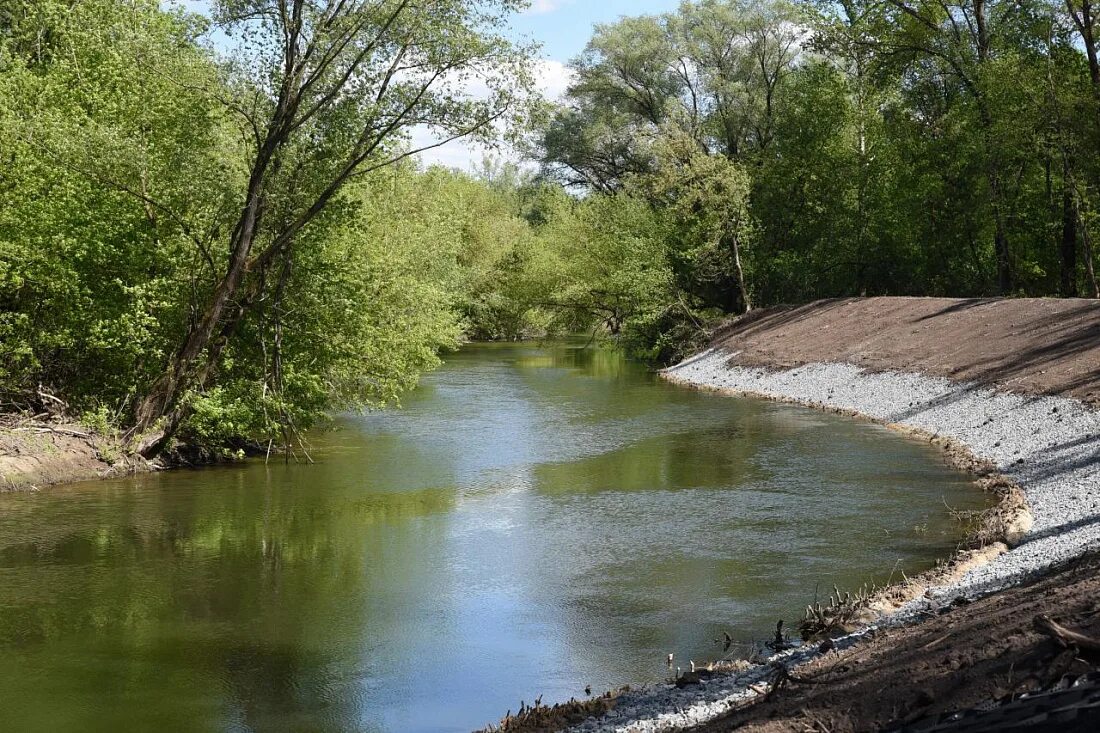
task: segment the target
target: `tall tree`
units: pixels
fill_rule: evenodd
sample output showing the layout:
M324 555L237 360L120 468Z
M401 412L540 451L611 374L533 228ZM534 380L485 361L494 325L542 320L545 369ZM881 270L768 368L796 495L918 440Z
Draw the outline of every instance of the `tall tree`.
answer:
M994 227L994 247L998 290L1006 295L1013 289L1013 271L1008 222L1009 212L1007 173L1003 153L995 132L997 122L992 98L996 81L994 61L999 50L997 34L1007 32L1011 14L1018 11L1013 4L986 0L957 0L953 2L938 0L887 0L879 20L879 52L902 61L909 70L930 63L939 72L953 78L975 106L982 149L983 166Z
M218 26L242 38L232 67L240 98L222 100L246 122L251 131L252 150L239 213L230 232L220 275L163 374L136 405L133 433L143 454L156 453L174 432L186 410L181 397L207 379L269 276L289 257L297 237L331 204L348 182L441 142L413 150L404 142L409 132L418 125L436 128L446 140L492 132L493 124L519 111L520 97L531 81L525 53L497 33L507 14L521 6L517 0L436 0L425 4L402 0L218 0L215 15ZM487 97L475 98L463 92L464 85L475 78L489 91Z
M1080 37L1087 58L1089 74L1096 106L1097 118L1100 122L1100 60L1097 47L1097 28L1100 21L1100 14L1092 0L1065 0L1066 9Z

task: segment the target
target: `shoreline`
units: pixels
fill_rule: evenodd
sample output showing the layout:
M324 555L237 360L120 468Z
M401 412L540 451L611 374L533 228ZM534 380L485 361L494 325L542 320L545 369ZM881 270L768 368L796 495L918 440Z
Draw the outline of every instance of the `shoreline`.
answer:
M906 437L929 443L939 449L948 464L971 478L975 488L995 498L995 504L973 518L953 555L938 560L936 566L918 574L876 589L871 594L868 608L875 616L868 624L898 611L930 590L957 582L967 571L986 564L1021 543L1034 525L1034 517L1024 491L1018 483L998 469L991 461L978 457L966 444L924 429L890 421L850 409L789 397L686 381L676 376L673 368L662 370L662 377L670 382L686 388L729 396L764 400L781 404L789 404L875 424Z
M835 641L837 653L875 637L882 628L903 625L962 599L970 602L1048 575L1100 546L1100 413L1081 401L1067 397L1014 393L973 382L958 382L917 372L876 371L843 363L810 363L786 369L736 365L737 352L713 347L661 372L664 379L690 388L788 403L871 421L940 446L954 465L975 475L981 488L998 492L1000 500L976 530L979 548L961 549L943 565L875 593L870 604L878 618L864 618L861 628ZM653 733L690 729L748 707L767 694L776 662L794 670L823 656L824 652L811 645L779 654L748 670L680 689L670 685L622 692L611 712L567 729L572 733Z
M733 355L721 350L709 350L666 371L664 377L681 384L786 402L865 419L926 439L953 454L953 463L966 470L976 467L983 478L1006 480L1021 490L1027 507L1011 507L1002 530L1010 548L988 572L972 573L961 587L975 592L992 591L1075 558L1100 545L1100 497L1095 490L1100 480L1100 413L1082 402L1066 397L1015 394L975 383L959 383L914 372L873 372L848 364L822 363L781 370L728 365Z
M236 458L182 444L176 445L159 457L149 460L129 451L117 437L96 431L78 423L61 419L47 420L0 415L0 493L36 492L49 487L92 481L115 479L142 474L168 470L196 469L235 462ZM256 450L251 455L263 455Z
M118 442L76 423L48 421L32 418L13 418L0 422L0 493L34 492L50 486L117 477L153 470L148 462L128 456Z

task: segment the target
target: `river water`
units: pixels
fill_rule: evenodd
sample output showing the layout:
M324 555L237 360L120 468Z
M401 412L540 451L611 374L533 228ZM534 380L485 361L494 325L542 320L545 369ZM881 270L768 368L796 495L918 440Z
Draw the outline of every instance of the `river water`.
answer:
M786 405L700 393L669 385L612 352L563 345L472 345L451 358L396 410L340 418L337 430L315 439L316 466L259 463L57 487L34 494L0 496L0 731L470 731L543 694L544 703L665 677L668 652L682 664L722 656L714 640L726 632L741 640L766 637L780 617L792 627L815 592L921 570L951 551L961 531L945 509L983 507L985 499L931 447L870 424Z

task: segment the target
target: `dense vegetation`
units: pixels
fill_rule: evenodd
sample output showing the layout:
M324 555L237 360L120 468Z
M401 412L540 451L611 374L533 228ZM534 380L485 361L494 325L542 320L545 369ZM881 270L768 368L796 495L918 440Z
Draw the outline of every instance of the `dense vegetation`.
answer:
M1098 295L1093 240L1100 201L1100 68L1096 50L1097 11L1089 0L862 0L783 2L698 0L669 15L631 18L600 28L573 66L574 80L561 104L547 111L531 97L530 50L506 39L506 22L520 0L335 2L331 0L219 0L210 19L149 0L0 0L0 397L9 409L39 410L60 398L88 421L122 430L147 455L163 450L173 438L224 446L247 438L286 446L329 410L388 404L464 338L507 339L575 331L611 336L642 357L666 362L704 338L710 323L753 307L843 295ZM433 127L442 138L518 134L541 171L490 161L478 175L416 167L412 131ZM482 93L466 94L473 77Z
M543 162L561 181L609 196L642 196L673 225L666 247L676 289L687 307L647 326L665 333L692 320L763 304L848 295L1098 295L1092 244L1100 183L1100 74L1096 51L1097 9L1088 1L912 0L851 0L790 3L701 0L666 16L633 18L600 29L573 67L577 75L566 102L538 142Z

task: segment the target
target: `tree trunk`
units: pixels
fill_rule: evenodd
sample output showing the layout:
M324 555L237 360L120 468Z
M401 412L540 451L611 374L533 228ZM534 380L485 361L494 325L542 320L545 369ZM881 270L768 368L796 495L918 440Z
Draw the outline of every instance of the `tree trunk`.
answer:
M732 253L734 260L735 272L742 301L743 309L743 313L749 313L752 309L752 304L749 292L746 283L740 251L739 235L733 234L731 238Z
M185 392L193 386L195 374L210 363L208 349L228 307L237 294L245 272L245 261L251 244L250 240L241 258L236 258L225 277L220 281L198 324L190 329L181 349L171 361L165 371L137 406L131 436L136 439L135 450L148 457L156 454L178 426L178 420L162 420L177 410L179 400Z
M187 406L179 400L187 389L201 389L206 385L216 369L219 360L232 335L244 318L258 292L255 287L240 295L234 305L223 319L220 329L208 339L200 362L193 364L185 380L177 380L175 384L176 392L171 402L164 402L160 412L149 426L140 432L136 427L132 431L133 449L148 458L159 454L175 434L188 412ZM165 389L163 382L173 374L172 369L179 368L178 358L155 385L153 389ZM152 390L139 407L144 409L153 399L156 394Z
M1078 193L1074 201L1076 216L1082 237L1085 272L1089 287L1090 297L1100 300L1100 290L1094 268L1094 255L1090 231L1082 210L1080 197Z
M987 173L995 222L994 248L996 261L998 288L1001 295L1009 295L1013 287L1013 281L1006 220L1006 213L1000 159L997 143L993 136L993 119L982 84L983 77L980 71L978 77L970 82L977 102L987 160ZM986 0L973 0L972 5L975 22L975 43L979 68L984 69L990 58L991 46L986 14Z
M181 348L170 362L166 370L136 407L133 427L129 434L135 450L147 457L153 456L163 448L178 426L181 418L179 399L196 384L196 373L209 373L215 357L210 348L228 310L237 299L249 265L249 258L263 215L263 192L268 174L273 165L277 166L276 155L282 142L274 131L260 148L252 167L245 202L230 241L230 256L226 272L216 287L198 323L191 327ZM244 313L230 319L233 329ZM272 122L273 131L282 123ZM286 112L280 102L280 112Z
M1073 0L1066 0L1067 9L1081 37L1087 61L1093 94L1096 105L1097 119L1100 123L1100 61L1098 54L1095 33L1095 12L1091 0L1084 0L1078 3Z
M1001 196L999 192L1000 184L997 182L993 184L995 188L994 198L995 233L994 246L999 294L1003 296L1009 295L1013 288L1013 281L1008 239L1001 203Z
M1077 293L1077 231L1078 213L1076 209L1073 188L1070 176L1070 169L1068 160L1064 159L1062 195L1062 233L1060 251L1061 257L1060 292L1063 297L1075 297Z

